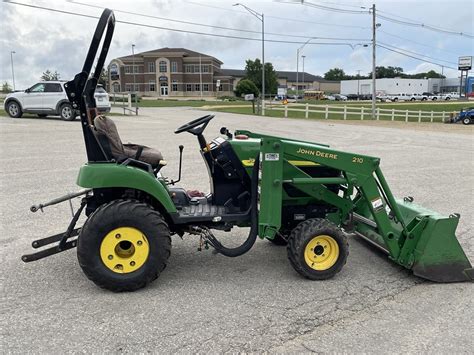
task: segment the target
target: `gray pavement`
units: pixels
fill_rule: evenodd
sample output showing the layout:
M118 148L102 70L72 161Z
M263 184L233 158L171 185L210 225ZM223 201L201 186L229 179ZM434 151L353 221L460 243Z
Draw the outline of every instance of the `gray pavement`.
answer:
M82 274L73 250L28 265L20 262L20 256L30 251L31 240L65 230L70 217L68 204L51 207L43 213L29 213L29 206L77 189L75 182L78 169L85 160L85 151L79 122L63 122L56 119L13 119L0 117L0 159L1 163L0 234L1 286L0 353L125 352L181 353L198 352L240 352L449 353L471 353L474 346L474 284L434 284L415 277L351 236L349 262L334 279L321 282L312 282L301 278L287 262L285 249L260 240L249 253L239 258L228 258L208 252L197 252L197 237L174 238L172 253L168 267L158 280L145 289L134 293L116 294L99 289ZM338 149L382 157L381 166L395 196L412 195L419 204L445 214L456 212L462 215L458 230L458 238L469 258L474 261L473 209L474 157L473 135L442 128L437 131L289 119L275 119L219 113L206 130L208 138L216 136L220 127L238 128L326 143ZM171 177L177 177L178 145L185 144L182 186L205 191L209 189L207 173L199 153L196 138L188 134L173 135L176 127L204 113L183 107L182 108L143 109L140 117L114 117L124 140L160 148L169 164L162 172ZM241 241L247 231L236 229L230 234Z

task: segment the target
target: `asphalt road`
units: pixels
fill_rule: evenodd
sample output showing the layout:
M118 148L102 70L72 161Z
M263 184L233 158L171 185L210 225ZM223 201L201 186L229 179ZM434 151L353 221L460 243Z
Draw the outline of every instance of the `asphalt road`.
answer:
M27 265L20 261L20 256L31 251L30 244L33 239L64 231L70 218L69 207L65 204L46 209L44 213L30 214L29 206L78 189L74 180L86 157L79 122L63 122L56 119L13 119L1 117L0 122L0 160L1 164L0 231L1 288L0 349L1 353L126 352L273 352L470 353L474 347L474 284L436 284L422 280L390 262L365 244L351 237L348 263L334 279L317 283L303 279L288 264L285 249L260 240L250 252L239 258L229 258L206 251L197 252L197 237L174 238L172 253L168 267L158 280L145 289L134 293L115 294L98 288L83 275L73 250ZM416 202L444 214L458 212L462 215L457 234L468 257L474 261L473 219L474 153L472 130L465 134L445 128L436 131L420 129L416 130L329 122L263 118L220 113L208 127L206 133L209 138L217 135L219 127L238 128L326 143L338 149L381 157L383 171L395 196L414 196ZM178 145L185 144L182 186L203 191L209 190L207 172L199 153L196 138L188 134L173 135L175 127L201 115L201 111L182 108L143 109L140 117L114 117L124 140L160 148L169 164L162 172L171 177L177 177ZM244 238L245 230L236 230L232 233L235 238Z

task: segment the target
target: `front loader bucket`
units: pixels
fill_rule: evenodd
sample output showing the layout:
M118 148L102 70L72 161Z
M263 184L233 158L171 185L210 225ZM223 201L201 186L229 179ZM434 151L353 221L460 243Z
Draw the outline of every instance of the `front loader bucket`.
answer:
M457 239L455 233L459 220L459 215L444 216L413 203L411 199L396 200L397 208L406 225L406 234L409 238L403 238L404 242L399 242L399 248L390 250L386 240L379 233L380 231L373 217L366 204L361 204L355 212L357 234L388 253L391 259L401 265L412 270L415 275L436 282L457 282L474 280L474 270ZM403 227L392 219L391 224L392 232L396 235L401 235Z
M414 262L412 268L414 274L420 277L437 282L451 282L470 281L474 280L474 270L471 265L457 239L455 233L459 218L458 216L445 217L437 216L430 216L428 222L422 232L414 251Z

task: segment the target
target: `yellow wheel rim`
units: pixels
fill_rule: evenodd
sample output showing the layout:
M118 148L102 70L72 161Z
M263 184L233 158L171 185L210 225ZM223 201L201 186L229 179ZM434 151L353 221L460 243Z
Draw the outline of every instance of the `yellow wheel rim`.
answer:
M335 239L327 235L320 235L312 238L305 247L304 256L306 264L311 268L318 271L322 271L327 270L333 266L336 262L339 256L339 247Z
M100 253L101 259L105 266L114 272L122 274L134 272L144 265L149 255L149 246L147 238L142 232L135 228L129 227L120 227L109 232L102 241L100 248Z

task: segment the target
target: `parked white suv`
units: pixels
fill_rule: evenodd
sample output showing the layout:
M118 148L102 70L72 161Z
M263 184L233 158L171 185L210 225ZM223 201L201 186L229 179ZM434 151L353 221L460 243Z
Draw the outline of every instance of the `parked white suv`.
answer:
M47 81L40 82L25 90L11 93L5 98L4 105L6 111L10 117L19 118L25 113L31 113L36 114L40 117L45 117L48 115L60 115L63 120L74 120L78 114L72 107L67 97L64 87L65 81ZM111 107L109 102L108 95L102 86L98 86L95 93L96 105L99 112L109 112Z

